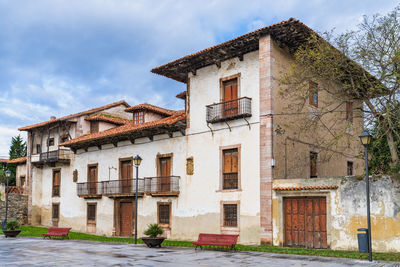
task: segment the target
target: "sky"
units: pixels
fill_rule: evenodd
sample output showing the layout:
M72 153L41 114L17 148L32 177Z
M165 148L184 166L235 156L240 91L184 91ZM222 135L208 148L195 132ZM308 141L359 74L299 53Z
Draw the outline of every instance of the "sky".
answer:
M183 109L183 101L174 97L178 93L185 90L185 84L151 73L151 69L186 55L214 45L262 27L294 17L318 32L333 30L338 33L354 29L361 22L363 15L386 14L400 2L389 0L328 0L243 1L229 0L176 1L164 0L66 0L0 0L0 158L7 158L11 137L20 134L26 139L26 132L19 132L17 128L47 120L52 116L59 117L122 100L134 105L145 102L172 109Z

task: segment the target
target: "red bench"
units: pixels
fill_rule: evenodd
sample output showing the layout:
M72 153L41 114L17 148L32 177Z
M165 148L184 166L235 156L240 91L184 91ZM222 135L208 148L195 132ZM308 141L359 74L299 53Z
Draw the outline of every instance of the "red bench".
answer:
M50 227L47 233L43 233L41 234L45 237L43 238L49 237L47 238L56 237L69 238L68 235L71 228L64 228L54 227Z
M202 250L202 246L210 246L229 247L235 250L235 246L237 242L238 236L239 235L219 234L208 234L200 233L197 242L192 242L196 246L196 250L199 246Z

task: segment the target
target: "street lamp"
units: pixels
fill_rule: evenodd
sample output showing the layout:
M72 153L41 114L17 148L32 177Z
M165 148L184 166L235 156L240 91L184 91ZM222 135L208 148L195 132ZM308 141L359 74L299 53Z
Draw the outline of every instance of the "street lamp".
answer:
M368 245L369 257L369 261L372 261L372 248L371 231L370 210L370 197L369 182L368 161L368 148L372 140L372 136L368 131L364 131L359 137L362 145L364 146L365 152L365 158L366 178L366 190L367 206L367 210L368 236Z
M5 214L5 218L2 225L2 229L4 230L6 226L7 221L8 205L8 195L9 187L8 189L9 185L9 179L11 176L11 172L8 168L5 172L6 178L6 205Z
M135 200L135 244L137 244L137 220L138 202L138 167L140 166L142 159L139 155L136 155L133 160L136 168L136 183Z

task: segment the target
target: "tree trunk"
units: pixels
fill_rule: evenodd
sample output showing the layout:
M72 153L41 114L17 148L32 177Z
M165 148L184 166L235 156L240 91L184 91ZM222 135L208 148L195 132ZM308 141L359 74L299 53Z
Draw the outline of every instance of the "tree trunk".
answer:
M399 161L398 150L396 144L395 144L392 131L388 131L386 135L387 140L391 156L392 164L393 165L392 167L397 164L399 163Z

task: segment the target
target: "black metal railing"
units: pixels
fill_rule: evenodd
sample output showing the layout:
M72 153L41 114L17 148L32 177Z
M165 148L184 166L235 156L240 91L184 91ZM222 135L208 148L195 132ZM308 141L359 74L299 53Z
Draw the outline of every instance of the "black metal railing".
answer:
M56 149L58 150L49 151L40 153L39 161L42 162L53 162L57 161L61 159L67 159L66 156L72 152L68 149Z
M135 194L136 190L136 179L122 179L120 180L103 181L103 186L102 190L103 190L102 194L107 195L131 194ZM144 193L144 181L141 177L138 180L138 193Z
M161 176L157 177L145 177L145 192L148 193L179 193L179 181L180 177L178 176Z
M243 118L252 116L251 109L251 98L245 97L240 98L223 102L209 105L206 106L206 122L211 123L220 122L239 118Z
M223 176L223 189L238 189L238 174L237 172L235 173L224 173Z
M101 182L86 182L84 183L78 183L77 186L77 193L79 197L84 196L97 195L101 195L103 191L103 183Z

